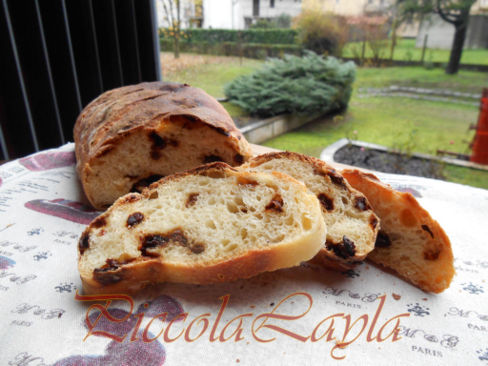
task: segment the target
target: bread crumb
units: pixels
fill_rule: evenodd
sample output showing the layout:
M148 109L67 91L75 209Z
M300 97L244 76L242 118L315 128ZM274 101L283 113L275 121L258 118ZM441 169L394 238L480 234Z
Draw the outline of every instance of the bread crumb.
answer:
M396 300L398 301L401 297L402 296L395 293L392 293L392 297Z

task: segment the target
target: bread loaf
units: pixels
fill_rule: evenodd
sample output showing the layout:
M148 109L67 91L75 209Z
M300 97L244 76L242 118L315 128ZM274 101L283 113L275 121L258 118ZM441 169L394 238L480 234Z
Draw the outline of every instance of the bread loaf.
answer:
M373 248L380 225L378 218L373 211L364 195L351 187L343 177L324 162L315 158L292 152L278 152L264 154L253 158L240 168L244 169L262 171L266 172L275 171L287 174L305 183L307 187L318 199L321 204L322 214L327 227L327 237L320 252L315 260L320 262L326 266L338 269L348 269L364 259Z
M356 170L343 170L342 173L351 185L366 195L374 210L381 220L381 230L378 236L375 249L369 254L368 259L395 272L408 281L426 291L438 293L448 288L455 272L453 264L453 255L449 239L439 224L433 220L427 211L421 207L417 201L410 193L398 192L380 181L376 176Z
M227 281L250 277L262 272L294 266L313 257L321 248L326 236L326 227L323 221L318 200L299 182L283 174L238 171L223 163L212 163L187 172L166 177L147 188L141 193L131 193L120 198L107 211L97 218L86 228L79 241L79 269L85 293L134 292L149 284L163 281L203 284Z
M93 101L82 111L75 124L74 133L77 169L85 194L92 205L98 209L103 209L111 204L119 197L131 191L140 190L149 183L167 175L193 168L208 162L223 161L233 166L244 163L251 155L249 146L244 137L236 127L226 110L213 98L200 89L183 84L159 82L152 82L118 88L104 93Z

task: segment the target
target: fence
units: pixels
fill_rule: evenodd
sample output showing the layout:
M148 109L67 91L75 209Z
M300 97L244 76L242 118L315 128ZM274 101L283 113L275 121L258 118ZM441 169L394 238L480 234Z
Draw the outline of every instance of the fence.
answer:
M156 25L154 0L30 0L26 1L10 0L0 0L0 160L10 159L43 149L60 145L72 139L72 129L75 121L82 108L103 91L127 84L160 79L159 45Z

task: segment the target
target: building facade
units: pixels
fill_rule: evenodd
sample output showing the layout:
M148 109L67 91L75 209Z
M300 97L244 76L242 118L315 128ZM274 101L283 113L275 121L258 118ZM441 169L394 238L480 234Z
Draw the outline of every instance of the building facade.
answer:
M203 26L205 28L245 29L260 19L269 19L277 17L284 14L294 17L300 14L302 6L301 0L203 0L204 17Z

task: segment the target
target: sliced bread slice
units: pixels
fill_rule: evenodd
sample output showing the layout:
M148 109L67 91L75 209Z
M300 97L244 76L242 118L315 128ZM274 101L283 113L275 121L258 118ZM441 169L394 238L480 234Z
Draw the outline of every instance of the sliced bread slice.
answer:
M379 221L364 195L351 187L343 177L323 161L315 158L292 152L274 152L261 155L251 159L248 163L242 165L240 169L268 172L277 171L291 176L305 183L307 187L318 199L321 204L323 217L327 227L327 238L315 261L321 263L330 268L341 269L348 269L364 259L369 252L373 249L379 227Z
M87 227L79 240L79 270L86 293L134 292L151 283L164 282L176 282L202 284L221 282L251 277L260 273L293 266L310 259L319 251L326 236L326 227L323 221L318 200L299 182L285 175L238 171L224 163L213 163L182 173L167 177L153 184L142 192L125 195Z
M343 170L342 173L351 185L366 195L374 210L381 220L381 230L378 236L375 249L369 254L368 259L397 273L403 278L426 291L438 293L448 288L455 272L453 264L453 255L449 239L441 227L417 201L410 193L398 192L388 185L384 184L375 175L354 170Z

